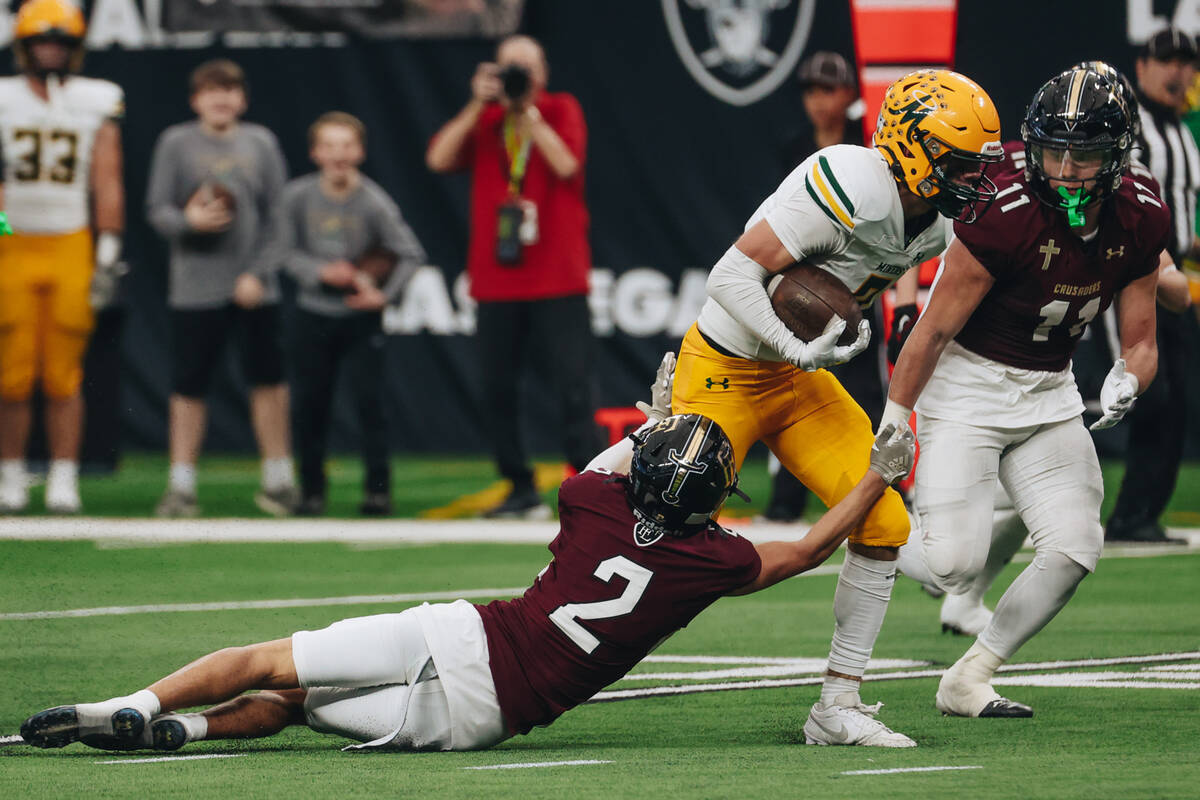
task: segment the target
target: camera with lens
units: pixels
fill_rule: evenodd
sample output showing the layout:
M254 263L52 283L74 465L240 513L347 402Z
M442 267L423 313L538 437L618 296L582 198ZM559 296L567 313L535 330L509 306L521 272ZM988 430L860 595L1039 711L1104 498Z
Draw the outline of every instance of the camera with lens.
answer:
M530 87L530 73L526 68L518 64L509 64L499 71L498 76L501 81L503 94L511 101L516 101L525 96Z

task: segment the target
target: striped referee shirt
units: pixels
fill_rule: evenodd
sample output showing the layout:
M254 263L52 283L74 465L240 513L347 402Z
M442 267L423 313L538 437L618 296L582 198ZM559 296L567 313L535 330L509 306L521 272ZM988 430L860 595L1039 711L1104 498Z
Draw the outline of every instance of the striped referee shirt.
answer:
M1194 238L1197 194L1200 189L1200 151L1189 129L1183 124L1174 110L1156 103L1140 94L1139 101L1142 131L1134 146L1133 157L1145 165L1161 185L1163 197L1172 214L1173 233L1168 242L1168 250L1177 264L1181 263L1181 257L1189 251Z

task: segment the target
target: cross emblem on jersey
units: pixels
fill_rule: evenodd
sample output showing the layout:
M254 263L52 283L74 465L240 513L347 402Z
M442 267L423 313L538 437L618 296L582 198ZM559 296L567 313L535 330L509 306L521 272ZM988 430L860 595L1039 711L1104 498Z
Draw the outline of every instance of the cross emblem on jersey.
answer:
M1122 244L1118 249L1108 248L1106 250L1107 254L1106 256L1106 260L1110 260L1114 257L1124 257L1124 247Z
M1047 243L1037 250L1045 255L1041 270L1045 271L1049 269L1052 257L1060 253L1062 249L1055 246L1055 241L1052 237Z

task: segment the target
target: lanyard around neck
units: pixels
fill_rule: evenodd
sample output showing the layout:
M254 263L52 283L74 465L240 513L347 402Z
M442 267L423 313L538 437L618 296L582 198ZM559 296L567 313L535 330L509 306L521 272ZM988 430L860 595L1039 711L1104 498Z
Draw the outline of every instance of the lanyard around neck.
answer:
M518 136L512 114L506 114L503 129L505 149L508 159L508 182L510 195L519 196L527 170L532 141L531 136Z

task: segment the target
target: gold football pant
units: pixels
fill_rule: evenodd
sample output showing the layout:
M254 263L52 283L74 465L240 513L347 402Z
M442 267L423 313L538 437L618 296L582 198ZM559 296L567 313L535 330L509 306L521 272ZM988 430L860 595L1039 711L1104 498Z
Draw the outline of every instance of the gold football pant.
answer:
M14 403L28 399L36 382L40 380L43 393L51 399L66 399L78 393L82 380L82 361L94 322L89 300L89 287L93 266L92 238L88 229L66 234L18 234L0 237L0 398Z
M786 363L764 362L726 356L712 349L694 324L684 338L675 371L672 408L673 413L700 413L715 420L731 440L739 470L752 443L762 440L788 470L830 507L842 500L865 474L874 437L869 418L832 374L825 370L807 373ZM862 527L850 536L850 541L869 546L899 547L906 542L909 531L909 518L899 494L889 487L869 513Z

